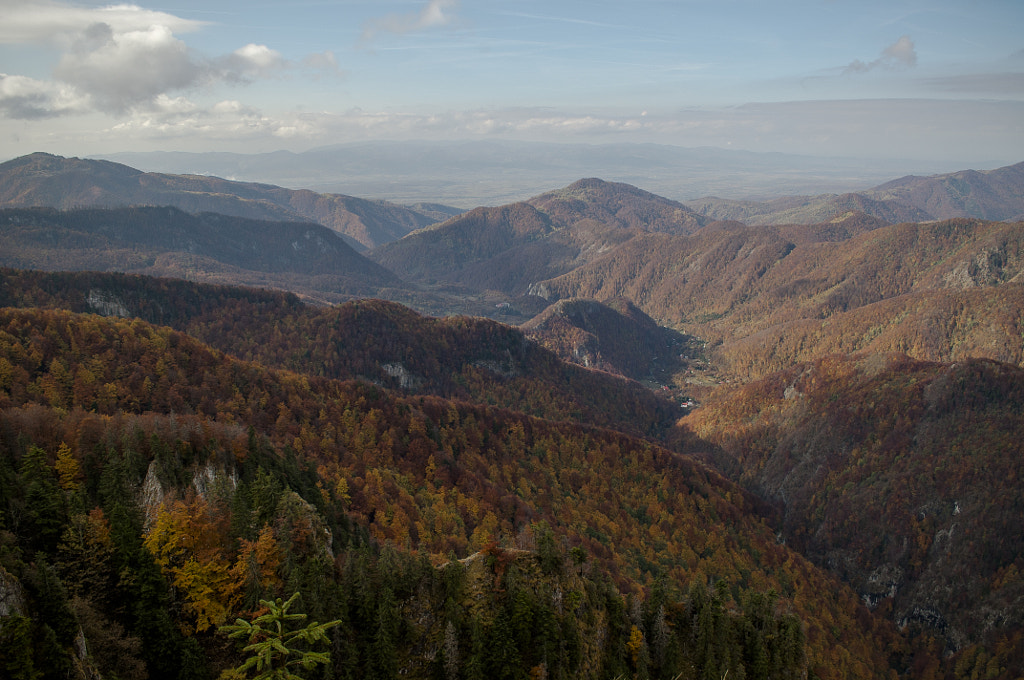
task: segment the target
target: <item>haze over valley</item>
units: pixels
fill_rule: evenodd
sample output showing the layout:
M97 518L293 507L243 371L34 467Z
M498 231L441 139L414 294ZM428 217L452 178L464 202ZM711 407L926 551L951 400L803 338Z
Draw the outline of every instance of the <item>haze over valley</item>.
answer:
M544 143L517 141L469 140L457 141L356 142L293 153L244 154L169 152L144 152L107 154L96 156L154 172L210 175L242 181L260 182L326 193L341 193L407 204L440 202L465 209L520 201L587 176L634 185L666 197L682 201L712 196L736 200L762 200L802 194L843 193L865 189L908 174L928 175L962 169L947 162L903 159L869 159L739 151L708 147L690 148L650 143ZM988 161L976 168L995 169L1001 163Z

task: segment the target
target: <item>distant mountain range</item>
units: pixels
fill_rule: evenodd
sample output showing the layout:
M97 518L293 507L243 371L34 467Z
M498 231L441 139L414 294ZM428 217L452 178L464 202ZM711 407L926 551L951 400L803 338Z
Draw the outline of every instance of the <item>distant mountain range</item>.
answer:
M1021 282L1021 229L1007 222L947 221L930 224L892 224L889 218L953 210L999 215L1014 214L1024 164L993 171L899 180L874 190L875 199L851 195L842 213L814 225L749 226L712 220L685 205L624 184L588 178L520 203L474 210L410 231L434 218L398 206L193 176L152 175L112 163L34 155L0 165L0 205L151 204L220 208L278 220L299 218L294 206L335 206L328 222L336 225L347 204L372 209L381 245L359 257L328 229L305 223L270 223L151 209L11 213L4 232L4 266L114 270L283 288L330 302L371 295L400 301L432 314L469 311L520 324L561 298L602 300L625 298L659 322L714 343L714 365L733 376L756 376L833 351L868 349L907 351L920 358L949 360L965 351L1017 362L1012 320L991 304L970 313L986 320L982 325L963 319L968 298L1011 296ZM878 317L897 304L905 311L879 327ZM937 323L947 330L926 333L921 326ZM758 348L771 337L770 355ZM895 209L903 200L920 203ZM875 209L876 215L846 209Z
M339 233L360 251L397 239L411 231L457 214L458 210L435 205L417 209L335 194L321 194L306 190L289 190L278 186L230 181L208 176L147 173L124 165L103 161L66 158L37 153L0 164L0 205L8 207L49 207L62 209L91 207L114 208L133 206L172 206L188 212L206 212L261 220L317 222Z
M733 220L752 225L810 224L830 221L857 212L868 214L892 223L971 217L990 220L1021 221L1024 217L1024 162L1015 165L984 172L969 170L926 177L910 176L891 181L862 192L830 195L784 197L765 202L740 201L709 198L687 201L686 205L700 214L719 220Z
M381 289L405 287L394 274L360 255L336 233L320 224L258 220L211 213L190 214L173 207L136 207L132 208L58 210L51 208L0 209L0 262L6 266L52 270L84 270L117 271L290 289L314 300L332 301L377 294Z

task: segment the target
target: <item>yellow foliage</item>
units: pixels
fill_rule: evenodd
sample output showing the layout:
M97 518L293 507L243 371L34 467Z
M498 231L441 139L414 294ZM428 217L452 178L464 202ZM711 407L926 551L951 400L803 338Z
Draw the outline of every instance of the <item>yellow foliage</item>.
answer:
M186 593L188 597L186 608L196 616L196 632L202 632L213 626L224 624L237 601L238 583L232 579L228 564L221 560L211 560L200 562L192 555L181 568L173 569L174 585Z
M339 477L335 489L335 495L338 500L346 504L348 504L351 500L349 493L349 486L347 480L343 477Z
M194 498L187 504L179 500L162 504L148 533L144 538L144 545L153 555L155 560L168 575L173 586L186 596L186 609L196 616L196 632L203 632L212 626L222 624L237 604L241 584L233 575L230 563L222 554L220 546L224 544L218 535L208 504L201 498Z
M644 645L644 641L643 634L636 625L633 625L630 632L630 637L626 644L626 646L630 653L634 666L639 662L640 654Z
M500 527L497 518L493 512L488 511L482 522L474 529L470 538L469 549L474 552L479 550L484 546L500 537Z
M278 573L282 560L282 554L273 530L269 525L265 525L255 541L241 540L241 547L236 561L231 570L231 576L237 584L257 589L262 593L272 591L282 583Z
M79 464L73 455L70 448L66 443L62 442L58 448L55 468L59 476L59 483L62 489L69 491L76 491L80 489L81 485L78 480L81 476Z

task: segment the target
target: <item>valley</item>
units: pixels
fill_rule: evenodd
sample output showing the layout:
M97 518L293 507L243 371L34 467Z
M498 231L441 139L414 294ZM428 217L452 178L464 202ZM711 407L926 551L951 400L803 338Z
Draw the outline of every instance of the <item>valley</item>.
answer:
M1024 166L897 179L854 193L747 200L672 200L625 183L587 178L498 206L406 205L200 176L147 173L117 163L35 154L0 164L0 600L0 640L41 677L227 677L239 654L217 627L260 611L260 600L300 593L299 607L319 621L336 620L326 677L875 678L1015 680L1024 669Z

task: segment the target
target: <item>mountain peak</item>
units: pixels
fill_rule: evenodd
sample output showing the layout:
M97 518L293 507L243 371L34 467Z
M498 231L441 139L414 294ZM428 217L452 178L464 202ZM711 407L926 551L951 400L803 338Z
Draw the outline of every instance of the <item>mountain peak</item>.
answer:
M84 159L76 157L69 158L44 152L35 152L30 154L10 160L0 164L0 178L12 173L28 173L32 175L40 175L75 174L84 172L108 174L113 174L123 176L144 174L141 171L122 164L110 161Z
M590 178L583 178L559 190L548 192L537 197L539 199L547 196L570 197L604 197L610 195L620 194L632 196L639 196L666 201L670 200L661 197L627 183L607 181L599 178L592 177Z

